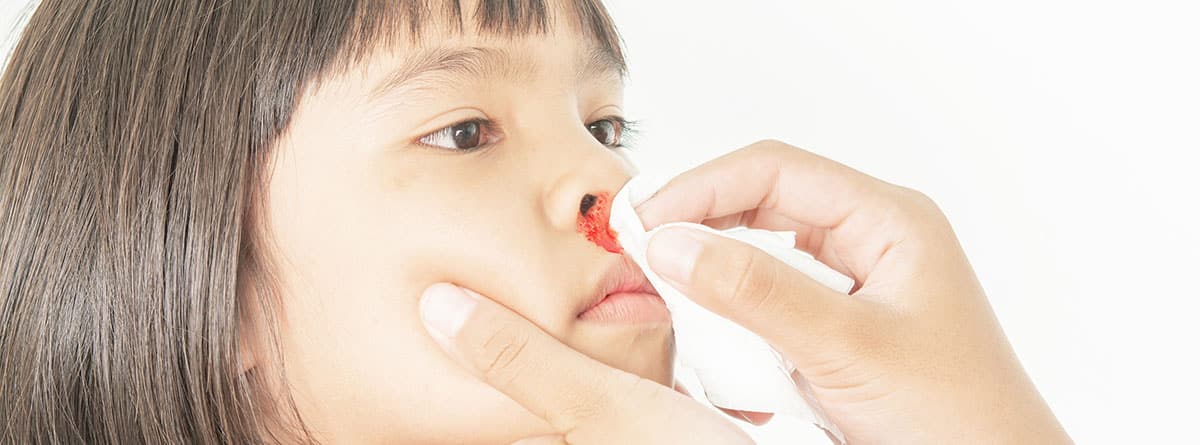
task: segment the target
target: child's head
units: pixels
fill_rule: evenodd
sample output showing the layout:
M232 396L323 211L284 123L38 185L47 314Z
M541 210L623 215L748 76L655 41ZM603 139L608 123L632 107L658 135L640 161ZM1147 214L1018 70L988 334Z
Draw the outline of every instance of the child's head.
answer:
M0 420L0 442L225 442L286 441L305 428L323 442L493 443L548 431L542 421L459 368L425 333L416 311L420 292L431 283L448 281L479 291L520 313L569 345L603 362L669 384L673 346L669 322L634 323L578 319L625 260L592 244L575 230L581 201L588 193L615 192L632 171L621 152L623 58L616 32L599 0L419 1L43 0L12 56L0 87Z

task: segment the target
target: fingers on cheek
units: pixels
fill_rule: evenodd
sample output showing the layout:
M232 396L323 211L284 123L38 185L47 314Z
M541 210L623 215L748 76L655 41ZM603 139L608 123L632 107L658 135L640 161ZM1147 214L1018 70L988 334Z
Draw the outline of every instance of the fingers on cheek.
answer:
M512 321L493 311L485 311L477 319L468 321L479 326L488 326L487 330L473 331L469 328L463 330L469 332L459 339L459 345L468 353L466 359L474 370L487 381L491 382L511 380L522 371L522 358L529 346L530 340L529 335Z

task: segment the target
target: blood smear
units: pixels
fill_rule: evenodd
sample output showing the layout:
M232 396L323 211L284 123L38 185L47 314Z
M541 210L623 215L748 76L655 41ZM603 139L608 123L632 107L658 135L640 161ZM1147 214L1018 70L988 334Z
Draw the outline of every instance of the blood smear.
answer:
M602 192L595 195L596 201L585 214L579 215L577 221L577 231L584 235L590 241L611 253L622 253L623 251L617 240L616 233L609 225L609 221L611 205L611 199L608 193Z

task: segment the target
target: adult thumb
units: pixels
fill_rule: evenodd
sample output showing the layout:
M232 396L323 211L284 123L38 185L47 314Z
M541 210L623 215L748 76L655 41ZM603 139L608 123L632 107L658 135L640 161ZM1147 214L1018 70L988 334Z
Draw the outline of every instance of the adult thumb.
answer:
M740 241L685 227L663 228L653 236L648 245L647 260L652 270L682 293L702 306L751 330L788 354L793 361L803 361L820 348L845 344L853 329L860 330L857 321L867 308L862 301L832 290L761 250Z

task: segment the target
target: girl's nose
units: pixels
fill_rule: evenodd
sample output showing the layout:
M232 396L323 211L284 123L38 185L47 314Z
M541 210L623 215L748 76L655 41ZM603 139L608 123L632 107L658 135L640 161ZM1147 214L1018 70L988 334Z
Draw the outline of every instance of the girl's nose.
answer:
M597 200L597 196L589 193L584 195L580 203L579 209L581 217L582 216L586 215L589 210L596 204Z

